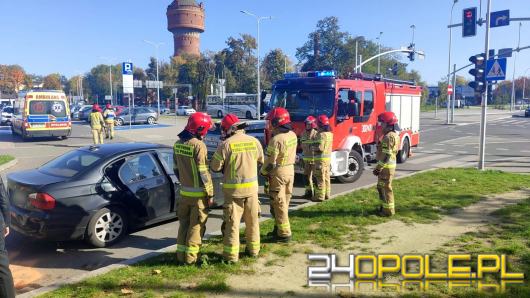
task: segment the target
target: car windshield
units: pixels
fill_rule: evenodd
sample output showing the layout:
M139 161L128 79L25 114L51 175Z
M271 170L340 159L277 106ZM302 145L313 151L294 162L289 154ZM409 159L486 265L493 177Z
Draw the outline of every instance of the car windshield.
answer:
M43 173L61 177L69 178L83 172L90 167L95 163L101 159L101 156L93 153L82 150L74 150L53 160L38 168L39 171Z
M333 114L334 100L334 89L328 89L304 90L282 89L275 89L270 102L270 108L279 107L283 107L288 110L293 121L302 121L309 115L320 115L324 114L329 117Z
M31 115L52 115L56 117L66 117L66 111L65 102L61 101L41 101L37 100L35 101L30 101L29 110Z

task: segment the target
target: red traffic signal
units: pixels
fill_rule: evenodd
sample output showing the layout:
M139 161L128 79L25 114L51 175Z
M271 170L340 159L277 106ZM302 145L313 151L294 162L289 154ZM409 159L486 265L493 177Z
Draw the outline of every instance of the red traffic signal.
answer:
M462 34L464 38L465 37L475 36L477 31L477 9L478 8L474 7L473 8L469 8L464 10L463 13L463 30Z

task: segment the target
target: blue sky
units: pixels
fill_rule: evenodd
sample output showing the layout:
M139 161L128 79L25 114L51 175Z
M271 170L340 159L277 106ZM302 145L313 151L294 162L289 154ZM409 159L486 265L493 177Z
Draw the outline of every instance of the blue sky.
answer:
M142 42L144 39L165 42L160 51L160 58L166 60L173 53L172 36L167 30L165 11L171 0L0 0L0 64L21 64L29 73L44 74L59 72L67 76L89 71L92 66L106 62L100 57L112 57L117 62L129 60L142 67L146 67L149 56L154 56L154 48ZM406 45L411 41L411 23L416 25L416 47L425 50L427 56L425 60L417 60L408 67L418 70L429 83L435 83L447 72L448 32L447 26L452 0L446 0L282 0L204 0L206 7L206 31L202 36L201 50L218 50L224 48L227 37L247 33L255 35L256 31L255 20L238 12L243 9L265 16L272 15L276 19L263 22L261 29L262 55L270 49L281 48L294 59L295 50L306 41L308 33L314 30L317 21L327 16L338 16L343 30L375 40L381 30L383 32L382 43L394 48ZM477 37L461 38L461 29L454 29L453 61L459 65L467 64L469 56L483 51L485 27L479 27ZM516 46L519 23L510 26L492 29L491 47L495 49ZM511 17L530 17L530 6L528 0L493 0L492 10L511 9ZM479 0L460 0L455 7L454 22L461 22L462 9L479 5ZM530 50L519 53L516 76L520 76L530 65ZM522 27L521 46L530 45L530 22L525 22ZM510 79L513 71L513 59L508 61L508 72ZM483 16L487 1L483 0Z

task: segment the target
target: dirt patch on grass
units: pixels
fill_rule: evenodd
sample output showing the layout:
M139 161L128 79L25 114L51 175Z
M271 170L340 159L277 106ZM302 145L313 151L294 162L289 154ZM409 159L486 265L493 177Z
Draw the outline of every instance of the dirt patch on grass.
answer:
M394 220L369 227L370 239L366 241L355 241L351 243L349 252L342 252L338 254L342 260L347 253L396 253L400 254L411 253L428 253L432 252L446 243L466 233L479 230L487 225L499 220L490 213L504 207L515 204L530 196L530 190L522 190L489 197L477 203L458 210L454 214L446 216L436 222L429 224L409 224ZM230 287L230 291L216 297L306 297L310 296L321 297L331 295L326 292L317 288L308 288L307 283L307 253L338 253L330 249L310 244L292 244L280 247L276 246L268 250L266 254L253 265L254 275L231 275L227 281ZM274 253L276 250L293 252L289 254Z

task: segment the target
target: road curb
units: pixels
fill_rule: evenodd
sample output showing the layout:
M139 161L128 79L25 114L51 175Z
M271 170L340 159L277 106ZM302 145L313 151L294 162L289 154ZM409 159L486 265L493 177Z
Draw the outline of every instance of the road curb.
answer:
M14 166L18 163L18 159L14 158L16 159L13 159L13 160L6 163L2 165L0 165L0 172L2 172Z
M18 298L28 298L38 296L58 289L61 287L77 283L90 278L105 274L113 270L127 267L138 263L148 259L156 257L168 252L176 251L176 244L161 249L138 256L118 263L109 265L71 278L63 282L57 283L30 291L16 296ZM376 186L377 183L373 183L366 185L351 189L331 196L331 200L351 193L356 191L370 188ZM439 168L432 168L411 173L405 174L395 178L397 180L436 170ZM318 204L319 203L310 201L290 209L288 210L293 211ZM206 240L212 237L222 235L220 230L205 235L204 238ZM261 222L271 219L270 216L260 218L260 222ZM241 223L241 227L245 226Z

